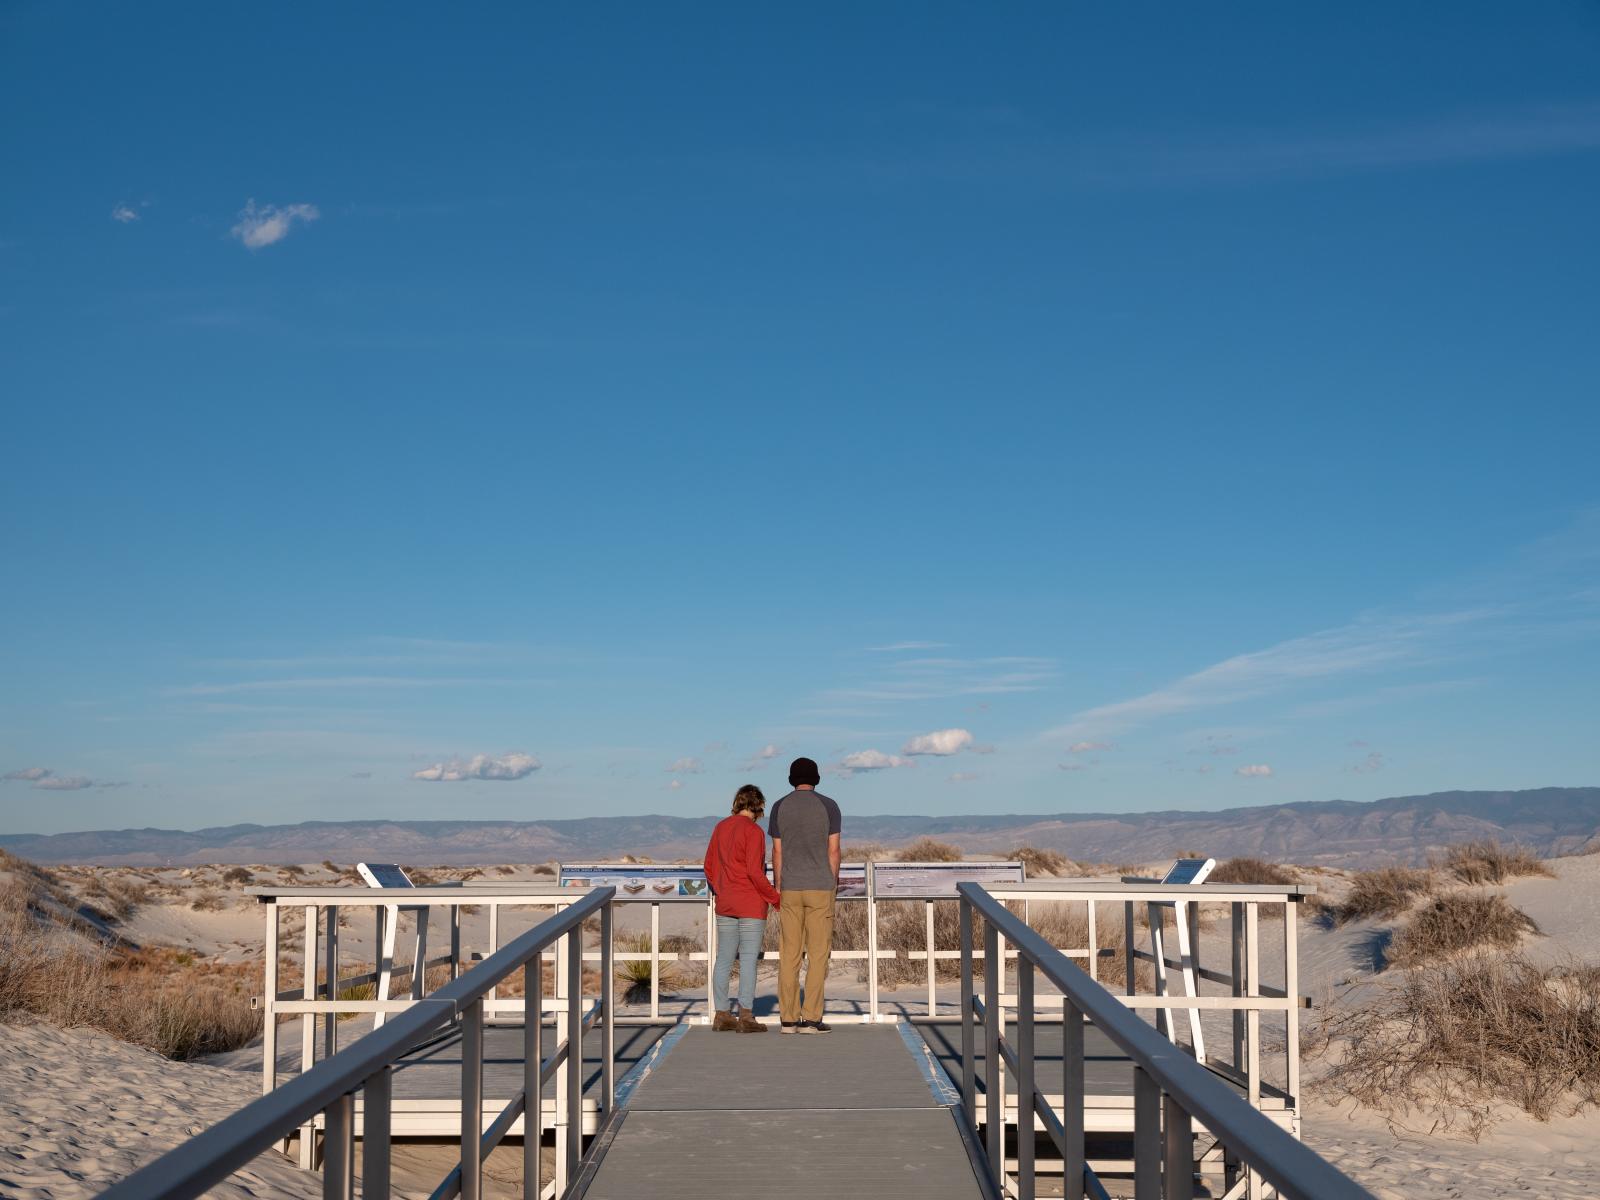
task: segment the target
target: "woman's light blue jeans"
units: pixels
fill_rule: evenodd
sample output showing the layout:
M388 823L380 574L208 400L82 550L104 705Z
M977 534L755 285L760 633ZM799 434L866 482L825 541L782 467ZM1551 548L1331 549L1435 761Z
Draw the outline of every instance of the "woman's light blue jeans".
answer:
M761 949L766 923L764 918L739 918L720 916L716 918L717 947L712 980L714 1011L728 1012L731 974L736 953L740 964L739 999L741 1011L753 1017L758 959Z

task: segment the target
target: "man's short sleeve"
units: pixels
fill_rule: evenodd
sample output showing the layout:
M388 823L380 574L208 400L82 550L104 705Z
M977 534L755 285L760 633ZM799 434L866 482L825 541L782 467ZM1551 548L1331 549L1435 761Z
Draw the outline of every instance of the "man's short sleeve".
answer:
M842 821L841 812L836 802L830 798L824 797L823 800L828 820L828 835L842 834Z
M779 816L783 802L781 798L773 807L768 819L768 835L774 839L780 838L779 825Z

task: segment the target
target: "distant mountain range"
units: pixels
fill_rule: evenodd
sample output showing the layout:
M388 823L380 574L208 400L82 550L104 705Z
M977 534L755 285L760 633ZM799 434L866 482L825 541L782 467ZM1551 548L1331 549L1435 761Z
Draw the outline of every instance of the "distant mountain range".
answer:
M1053 849L1079 861L1139 863L1191 851L1221 858L1244 855L1305 864L1345 865L1383 861L1418 861L1449 843L1485 838L1526 844L1547 857L1600 847L1600 787L1500 791L1454 791L1368 802L1328 801L1223 810L1130 813L998 814L933 817L845 815L845 845L899 847L924 836L955 843L971 854L1008 851L1024 845ZM38 862L128 865L390 861L420 865L476 865L612 859L626 853L667 860L699 857L716 818L650 815L528 821L349 821L270 826L243 824L188 832L153 828L42 835L0 835L0 847Z

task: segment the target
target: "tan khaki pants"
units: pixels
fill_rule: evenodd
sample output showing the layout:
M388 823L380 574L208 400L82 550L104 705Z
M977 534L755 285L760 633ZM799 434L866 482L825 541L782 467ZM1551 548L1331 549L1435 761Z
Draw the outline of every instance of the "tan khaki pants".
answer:
M831 890L783 890L779 914L780 930L779 1010L781 1022L820 1021L824 1012L826 980L829 968L834 917L835 892ZM800 974L802 953L807 961L803 1008L801 1002Z

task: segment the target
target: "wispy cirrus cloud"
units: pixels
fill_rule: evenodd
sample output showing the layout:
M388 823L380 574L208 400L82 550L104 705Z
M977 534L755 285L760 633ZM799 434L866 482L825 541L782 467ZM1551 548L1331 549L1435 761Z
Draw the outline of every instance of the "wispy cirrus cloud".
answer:
M540 769L542 764L535 756L521 752L512 752L498 756L479 754L466 759L454 758L442 761L412 772L411 779L429 782L461 782L471 780L496 781L511 781L521 779Z
M129 224L140 220L140 215L137 210L125 203L118 203L111 212L111 219L120 224Z
M1079 754L1108 750L1112 748L1112 743L1100 741L1082 740L1073 743L1067 747L1068 753Z
M276 243L286 238L295 225L313 222L320 218L320 212L314 204L300 203L282 206L268 205L258 206L252 198L238 215L238 220L229 233L250 250L257 250Z
M1387 764L1383 753L1376 751L1372 751L1359 761L1347 767L1347 771L1360 774L1375 773L1382 770Z
M884 664L874 676L859 683L825 691L819 696L820 711L836 713L855 709L880 707L888 704L1037 691L1049 685L1056 676L1055 660L1032 656L996 656L981 658L926 657L910 658Z
M1262 650L1234 656L1151 692L1126 700L1082 710L1050 734L1055 738L1074 741L1095 741L1169 716L1185 714L1273 694L1294 687L1382 669L1414 664L1439 655L1444 639L1504 614L1504 609L1482 608L1430 615L1366 620L1279 643Z
M63 776L48 768L30 767L5 773L0 780L31 783L32 788L53 791L75 791L93 788L117 788L128 786L125 781L113 780L97 780L81 775Z
M1265 778L1273 775L1273 768L1267 764L1248 764L1235 768L1234 775L1249 778Z
M705 768L701 759L691 756L684 756L667 765L665 769L668 773L681 774L699 774L704 772Z

